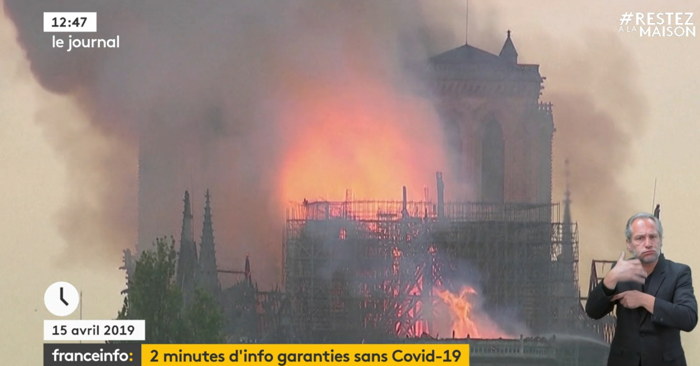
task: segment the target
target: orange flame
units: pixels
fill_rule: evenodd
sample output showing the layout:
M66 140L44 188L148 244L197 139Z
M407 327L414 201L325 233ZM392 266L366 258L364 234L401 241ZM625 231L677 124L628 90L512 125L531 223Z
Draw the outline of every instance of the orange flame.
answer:
M490 318L484 313L478 311L475 307L475 298L478 294L472 287L463 285L458 295L447 290L435 288L434 292L446 308L449 315L450 324L448 330L451 336L457 338L508 338L512 336L505 332ZM443 325L442 330L446 329ZM438 331L440 326L437 327Z
M436 295L449 307L450 313L450 317L452 321L452 330L455 337L459 338L463 338L468 336L478 338L482 337L472 318L472 310L473 306L469 300L469 295L475 295L476 291L471 287L467 286L463 286L458 296L446 290L435 289Z
M402 186L407 186L411 200L422 201L424 187L434 187L434 172L446 168L441 125L430 100L407 91L405 86L396 85L382 72L369 67L350 63L351 68L331 75L320 73L311 78L305 73L297 73L289 68L282 76L291 90L281 90L285 95L276 117L283 127L285 143L280 185L282 199L292 201L345 198L346 188L364 199L400 199Z

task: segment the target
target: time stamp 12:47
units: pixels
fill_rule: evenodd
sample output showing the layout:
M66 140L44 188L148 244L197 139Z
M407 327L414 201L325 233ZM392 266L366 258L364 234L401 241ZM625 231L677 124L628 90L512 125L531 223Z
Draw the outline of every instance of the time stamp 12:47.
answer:
M82 35L88 33L97 33L97 12L43 12L43 31L46 33L52 33L51 44L52 48L59 49L69 52L80 49L84 50L91 49L113 49L120 48L120 35L111 35L107 37L98 37L90 35ZM74 35L73 33L81 33L81 35ZM55 34L57 33L63 33L63 35Z

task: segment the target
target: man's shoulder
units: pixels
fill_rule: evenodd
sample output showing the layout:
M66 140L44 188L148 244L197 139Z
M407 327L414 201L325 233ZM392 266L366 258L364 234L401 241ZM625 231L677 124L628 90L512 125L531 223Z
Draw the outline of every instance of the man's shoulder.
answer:
M691 270L689 265L682 263L673 261L669 259L665 258L664 257L665 264L667 268L674 272L678 272L689 271Z

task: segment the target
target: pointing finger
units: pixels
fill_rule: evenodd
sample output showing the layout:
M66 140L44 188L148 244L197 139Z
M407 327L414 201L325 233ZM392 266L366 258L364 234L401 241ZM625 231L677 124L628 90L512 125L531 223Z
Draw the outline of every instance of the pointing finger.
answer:
M619 261L623 261L625 257L625 253L626 252L622 251L618 259L618 263Z

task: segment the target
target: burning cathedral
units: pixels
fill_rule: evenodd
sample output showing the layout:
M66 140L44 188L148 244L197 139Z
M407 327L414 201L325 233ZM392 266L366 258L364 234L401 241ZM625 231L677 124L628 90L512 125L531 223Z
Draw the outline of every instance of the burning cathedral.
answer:
M552 105L539 100L544 80L537 65L518 63L518 53L509 32L499 54L493 54L466 44L434 56L428 60L432 84L448 148L454 152L448 173L472 190L458 194L455 200L447 200L442 171L435 174L436 199L408 199L405 187L395 200L375 201L355 200L350 195L343 201L304 201L288 208L281 250L283 261L282 288L263 292L254 284L248 259L241 271L226 271L217 267L209 196L207 194L201 246L198 251L194 242L189 194L185 198L177 277L186 298L196 285L209 290L220 301L228 323L226 330L230 341L324 343L469 342L473 365L603 365L607 356L607 343L611 338L611 321L591 322L582 310L578 273L578 232L570 214L568 190L562 204L552 202L552 142L554 129ZM217 275L227 272L241 276L235 285L223 290Z

